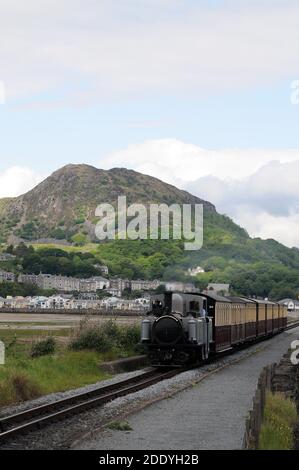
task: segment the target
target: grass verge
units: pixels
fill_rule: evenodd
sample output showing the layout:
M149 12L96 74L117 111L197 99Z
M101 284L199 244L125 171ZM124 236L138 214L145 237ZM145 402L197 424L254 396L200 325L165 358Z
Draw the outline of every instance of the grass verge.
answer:
M6 351L6 363L0 366L0 406L4 406L35 398L42 395L81 387L108 378L108 374L99 367L101 362L129 356L135 353L139 337L139 326L120 326L111 321L95 323L87 318L80 323L78 328L62 331L66 338L60 338L62 332L48 330L40 331L11 329L7 330L0 330L0 340L5 343ZM53 348L43 347L48 344L50 340ZM38 349L39 354L32 354Z
M266 403L264 415L264 419L262 424L259 441L259 450L290 450L294 448L294 426L298 418L295 405L291 400L286 398L282 393L268 393L266 399Z
M63 353L35 358L26 357L12 357L8 356L6 366L0 366L0 406L3 406L31 399L43 395L55 392L68 390L90 384L109 377L109 375L101 371L99 364L102 358L98 353L90 351L82 351L78 352L70 351L64 351Z

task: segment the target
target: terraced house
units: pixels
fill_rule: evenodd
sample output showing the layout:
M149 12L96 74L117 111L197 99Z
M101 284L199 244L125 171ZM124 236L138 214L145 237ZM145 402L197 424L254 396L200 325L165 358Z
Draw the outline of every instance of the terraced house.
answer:
M83 279L71 277L55 275L45 274L41 273L37 275L31 274L21 274L18 278L18 282L37 285L39 288L46 289L54 289L61 292L95 292L98 290L105 289L109 287L109 280L99 276L87 279Z
M3 270L0 270L0 282L4 282L2 281L9 282L14 282L15 280L15 274L10 272L7 272Z

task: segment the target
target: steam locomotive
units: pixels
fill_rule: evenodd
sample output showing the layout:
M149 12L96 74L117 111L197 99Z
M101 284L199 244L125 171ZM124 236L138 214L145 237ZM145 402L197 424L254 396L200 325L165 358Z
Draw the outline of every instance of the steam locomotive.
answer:
M287 322L287 311L286 307L270 301L251 299L244 297L225 297L211 293L207 294L184 293L178 292L167 292L152 297L150 310L142 321L141 330L141 344L145 345L151 365L156 366L174 366L181 367L188 364L199 363L207 359L212 355L216 355L227 350L234 349L242 344L251 343L259 339L265 338L283 331Z

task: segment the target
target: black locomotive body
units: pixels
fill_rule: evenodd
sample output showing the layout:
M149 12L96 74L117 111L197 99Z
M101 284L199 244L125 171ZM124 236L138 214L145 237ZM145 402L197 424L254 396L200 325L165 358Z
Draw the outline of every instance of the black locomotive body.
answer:
M141 326L141 343L145 345L151 364L155 366L181 366L193 363L199 363L206 359L210 356L238 346L238 345L254 341L259 338L275 334L283 330L286 324L286 317L287 313L285 308L273 302L253 300L241 297L224 297L212 294L193 294L177 292L167 292L164 294L153 296L151 300L151 308Z

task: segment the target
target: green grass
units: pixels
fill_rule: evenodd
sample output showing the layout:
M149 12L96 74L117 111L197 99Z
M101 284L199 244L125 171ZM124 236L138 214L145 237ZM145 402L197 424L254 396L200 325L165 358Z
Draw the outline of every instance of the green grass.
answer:
M127 421L117 421L110 423L107 427L112 430L125 431L132 431L133 429Z
M66 345L57 344L54 355L43 356L34 358L30 357L32 344L39 340L54 336L67 336L71 334L71 329L54 331L40 330L0 330L0 339L6 344L6 365L0 365L0 406L16 403L49 393L68 390L99 381L109 376L100 369L99 364L106 359L105 355L92 351L69 351Z
M139 330L134 326L118 326L112 321L97 325L89 323L89 319L84 319L77 328L56 331L46 330L22 330L16 329L0 330L0 340L4 342L6 347L6 365L0 365L0 406L9 405L37 397L42 395L76 388L102 380L110 376L100 368L101 362L113 360L119 357L126 357L134 353L134 345L138 344ZM50 337L54 338L58 336L66 336L70 341L56 341L54 354L37 357L31 357L32 345L39 341ZM97 345L82 342L85 332L93 331L98 332L102 330L109 341L108 348L101 349ZM81 341L77 350L72 350L69 346L74 340Z
M28 399L45 394L66 390L79 387L110 377L99 368L99 364L102 359L100 354L90 351L82 351L78 352L70 351L64 351L63 354L59 354L35 358L31 358L25 355L23 357L19 354L12 356L8 354L7 362L4 366L0 366L0 405L2 406L21 401L23 397L18 395L14 389L14 382L16 378L21 378L21 380L27 382L27 388L31 389L33 393L28 392L24 399Z
M294 448L294 439L293 428L298 418L295 404L289 399L285 398L283 394L277 393L273 394L269 393L266 398L266 404L263 423L261 429L259 441L259 450L290 450Z
M44 244L28 242L27 245L32 245L34 249L41 249L46 248L46 249L50 248L61 249L67 252L79 252L96 253L98 248L99 244L95 243L87 243L81 246L67 245L58 244L52 243L48 244Z

